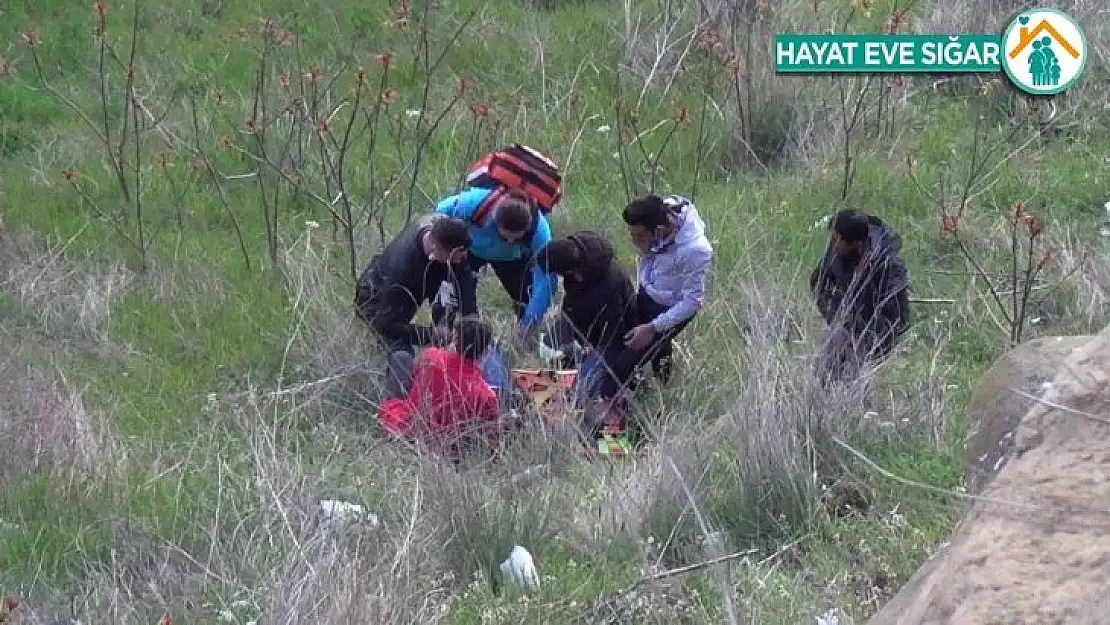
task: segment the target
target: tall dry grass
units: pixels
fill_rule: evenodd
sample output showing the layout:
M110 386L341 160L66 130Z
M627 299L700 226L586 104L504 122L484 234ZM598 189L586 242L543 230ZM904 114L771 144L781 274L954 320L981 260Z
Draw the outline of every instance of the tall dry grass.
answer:
M97 267L79 268L65 258L66 244L52 244L27 232L9 232L0 225L0 297L12 297L0 325L0 482L8 482L18 476L46 476L63 484L111 471L114 454L111 428L102 415L85 406L83 390L70 381L57 363L61 348L103 350L112 346L106 334L113 298L126 284L127 274L115 264L99 271ZM19 311L34 311L23 316Z
M152 523L132 515L130 503L115 507L107 520L114 528L110 558L89 557L87 569L74 583L77 599L66 603L53 588L28 588L26 623L45 624L63 615L83 622L150 625L168 613L185 622L334 623L452 622L461 612L492 622L599 622L618 617L639 622L703 622L719 618L724 604L740 615L758 609L744 602L757 578L771 573L764 556L823 523L825 490L844 474L847 455L833 440L854 444L881 428L874 417L866 417L861 392L855 386L825 393L813 381L804 347L785 341L783 319L811 317L810 304L776 282L741 282L712 303L706 317L714 321L715 365L691 366L658 403L662 414L639 414L656 440L641 457L613 462L589 461L557 433L534 429L514 439L499 463L476 462L456 467L378 437L372 428L373 384L375 367L355 339L363 330L350 319L339 276L327 277L326 246L308 230L285 260L297 329L289 344L288 360L313 362L319 381L287 380L280 388L256 386L244 394L214 398L209 407L209 425L193 440L179 442L119 441L122 470L97 475L99 491L117 491L121 502L133 501L154 484L169 486L178 502L173 524ZM915 422L941 429L951 417L944 402L944 379L924 377L920 387L878 402L874 409L896 424L882 436L921 436L893 415L911 415ZM679 584L649 584L629 596L613 589L667 567L699 562L713 553L754 549L745 564L708 572L710 595ZM542 578L541 589L524 602L501 581L497 565L517 543L535 554ZM340 523L324 517L318 503L325 498L354 501L375 515L380 523ZM741 320L721 309L734 299L752 304ZM361 423L350 421L352 394L362 394ZM704 354L705 345L688 338L687 349ZM719 541L710 552L706 537Z

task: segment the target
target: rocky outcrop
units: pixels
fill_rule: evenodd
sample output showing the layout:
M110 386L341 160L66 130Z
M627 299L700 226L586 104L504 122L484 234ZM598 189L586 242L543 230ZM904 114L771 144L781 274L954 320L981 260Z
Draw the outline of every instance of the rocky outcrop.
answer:
M870 625L939 625L943 624L1010 625L1096 624L1110 620L1110 485L1110 328L1098 336L1040 342L1022 350L1032 359L1006 358L986 376L976 399L981 418L994 396L996 419L1013 419L1011 410L1024 410L1011 444L1007 444L1001 468L993 479L981 479L981 489L946 547L920 569L895 598L870 621ZM1025 383L1044 385L1027 404L1005 397ZM1037 381L1054 358L1063 360L1047 383Z
M1090 342L1093 336L1044 337L1024 343L1004 353L979 381L969 404L970 435L967 448L968 492L978 493L1003 467L1013 446L1014 434L1025 415L1037 402L1029 396L1040 396L1074 350Z

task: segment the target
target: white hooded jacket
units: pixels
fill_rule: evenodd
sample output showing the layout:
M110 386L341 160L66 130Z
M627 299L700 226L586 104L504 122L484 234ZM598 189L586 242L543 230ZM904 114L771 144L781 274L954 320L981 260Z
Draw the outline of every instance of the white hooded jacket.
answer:
M674 212L679 227L672 240L652 247L652 252L642 253L638 276L641 287L650 298L669 309L651 321L657 332L663 332L692 317L703 306L705 295L705 281L713 260L713 248L705 234L706 226L693 203L684 197L672 195L663 198L664 203Z

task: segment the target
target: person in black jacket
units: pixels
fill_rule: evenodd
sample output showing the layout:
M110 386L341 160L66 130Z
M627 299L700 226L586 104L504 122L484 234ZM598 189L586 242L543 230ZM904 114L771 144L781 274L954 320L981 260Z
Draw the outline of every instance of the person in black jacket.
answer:
M591 378L585 388L586 396L608 398L614 397L628 380L613 377L612 364L619 353L624 350L623 338L636 324L636 294L632 280L617 260L613 246L605 237L593 231L581 231L549 243L538 252L536 261L539 267L562 278L564 293L559 318L554 328L551 347L567 352L575 340L594 356L590 363L584 362L579 374ZM585 371L596 365L596 377Z
M383 341L390 355L400 352L414 353L417 348L433 344L444 345L451 340L450 328L440 326L441 319L433 319L434 326L415 325L411 322L422 304L434 302L440 293L448 291L442 286L455 284L467 269L465 265L470 239L466 223L454 218L432 214L413 221L374 258L359 278L354 301L357 316ZM465 296L458 303L462 316L477 313L476 299ZM452 306L442 307L441 317L453 315Z
M818 372L823 381L838 380L857 375L864 364L886 358L911 324L908 294L909 287L907 269L900 255L901 237L881 219L858 211L846 210L836 214L830 224L830 239L822 261L811 274L810 285L817 307L827 324L818 361Z

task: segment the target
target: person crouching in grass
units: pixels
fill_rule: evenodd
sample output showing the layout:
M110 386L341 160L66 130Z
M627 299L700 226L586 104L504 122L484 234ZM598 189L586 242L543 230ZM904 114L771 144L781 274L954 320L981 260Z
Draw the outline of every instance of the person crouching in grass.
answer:
M617 356L624 350L623 337L636 326L636 292L631 278L619 262L611 242L598 232L580 231L547 244L537 255L537 264L541 269L561 278L565 292L559 315L553 329L549 347L567 353L575 340L589 351L580 366L575 395L581 399L614 399L627 383L627 379L615 377L612 367ZM625 371L627 378L633 371Z
M387 379L386 398L379 406L379 425L387 434L409 440L417 440L457 462L473 452L481 449L492 450L499 446L503 437L499 400L494 390L483 376L481 361L493 342L493 333L489 325L474 315L459 318L454 328L452 342L447 348L425 347L415 358L407 351L395 351L389 355L390 367L397 374Z

